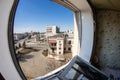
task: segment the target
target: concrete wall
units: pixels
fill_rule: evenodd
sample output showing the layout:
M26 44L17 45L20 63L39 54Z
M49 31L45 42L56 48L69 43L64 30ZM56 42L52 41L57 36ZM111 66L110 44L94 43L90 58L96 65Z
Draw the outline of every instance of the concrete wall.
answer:
M96 39L95 54L97 54L99 61L99 65L102 67L109 66L107 67L116 68L120 68L120 12L115 11L101 10L102 11L97 11L96 16L97 20L96 25L97 23L96 32Z

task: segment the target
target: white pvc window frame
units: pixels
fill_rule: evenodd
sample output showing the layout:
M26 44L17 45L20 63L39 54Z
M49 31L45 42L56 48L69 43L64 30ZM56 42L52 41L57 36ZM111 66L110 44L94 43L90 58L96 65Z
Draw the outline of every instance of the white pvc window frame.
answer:
M20 68L19 64L17 63L17 59L15 57L15 52L13 46L14 48L13 42L13 38L12 40L13 35L12 31L13 29L14 17L18 0L1 0L0 3L1 16L1 23L0 21L1 29L0 28L1 35L0 33L1 42L5 44L4 45L0 47L1 50L0 53L4 53L0 55L4 57L0 59L2 65L0 70L3 75L5 78L6 79L16 80L16 79L20 80L24 80L26 79ZM74 49L73 57L77 55L81 57L87 61L88 62L89 62L92 54L93 42L94 32L93 15L92 10L90 6L87 1L88 0L53 0L66 7L73 11L75 13L74 16L75 29ZM43 77L46 77L52 75L53 75L57 72L65 68L65 66L69 64L69 63L64 66L53 72ZM11 53L11 57L10 55L9 53ZM4 36L2 35L3 33L4 35ZM12 75L11 73L12 71Z
M87 0L52 0L66 7L74 12L74 40L73 53L73 57L77 55L81 57L87 61L88 62L89 62L92 54L93 45L94 37L94 26L93 13L92 9Z
M14 18L18 2L18 0L0 0L0 17L1 15L0 22L0 54L1 52L0 56L1 54L0 59L0 71L3 76L5 79L6 80L26 80L26 79L19 65L15 56L14 46L13 41L13 34L12 29L13 31Z

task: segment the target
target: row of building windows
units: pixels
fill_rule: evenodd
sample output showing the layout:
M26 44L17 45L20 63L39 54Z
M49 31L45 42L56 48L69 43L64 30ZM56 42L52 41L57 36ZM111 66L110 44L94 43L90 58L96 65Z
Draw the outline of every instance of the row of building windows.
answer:
M71 47L70 48L69 46L68 51L71 51ZM68 48L64 48L65 52L67 49ZM61 47L58 49L61 50Z
M68 44L71 44L71 41L68 41ZM61 43L61 41L58 42Z
M71 47L70 48L69 46L68 51L71 51ZM65 51L68 49L64 48Z
M68 51L71 51L71 48L69 46ZM66 48L63 49L66 51ZM61 50L61 48L58 49ZM61 52L58 53L61 54Z

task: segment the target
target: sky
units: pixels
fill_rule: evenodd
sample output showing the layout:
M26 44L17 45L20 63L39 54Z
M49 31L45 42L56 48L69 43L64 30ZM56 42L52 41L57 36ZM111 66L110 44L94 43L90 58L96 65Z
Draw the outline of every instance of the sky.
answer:
M16 11L14 23L14 33L19 33L28 32L35 31L40 32L44 32L46 28L46 26L49 26L56 25L60 27L60 31L64 31L68 29L73 29L74 24L73 21L73 12L62 6L56 3L51 1L52 0L19 0L18 6Z

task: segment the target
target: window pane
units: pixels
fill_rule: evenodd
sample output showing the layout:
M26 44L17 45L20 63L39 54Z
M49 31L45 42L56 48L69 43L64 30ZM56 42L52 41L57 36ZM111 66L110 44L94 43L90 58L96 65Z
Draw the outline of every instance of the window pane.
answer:
M21 68L27 79L32 79L37 77L42 76L66 64L72 57L72 48L74 36L73 19L73 12L72 12L64 7L59 5L55 3L50 0L20 0L18 6L15 17L14 26L14 36L13 34L14 39L14 43L15 47L16 55L17 58ZM57 78L56 78L52 80L57 80Z
M70 70L65 77L69 80L77 80L76 74L77 75L81 75L73 69L70 69Z
M57 77L52 77L54 78L48 79L51 80L61 80Z

